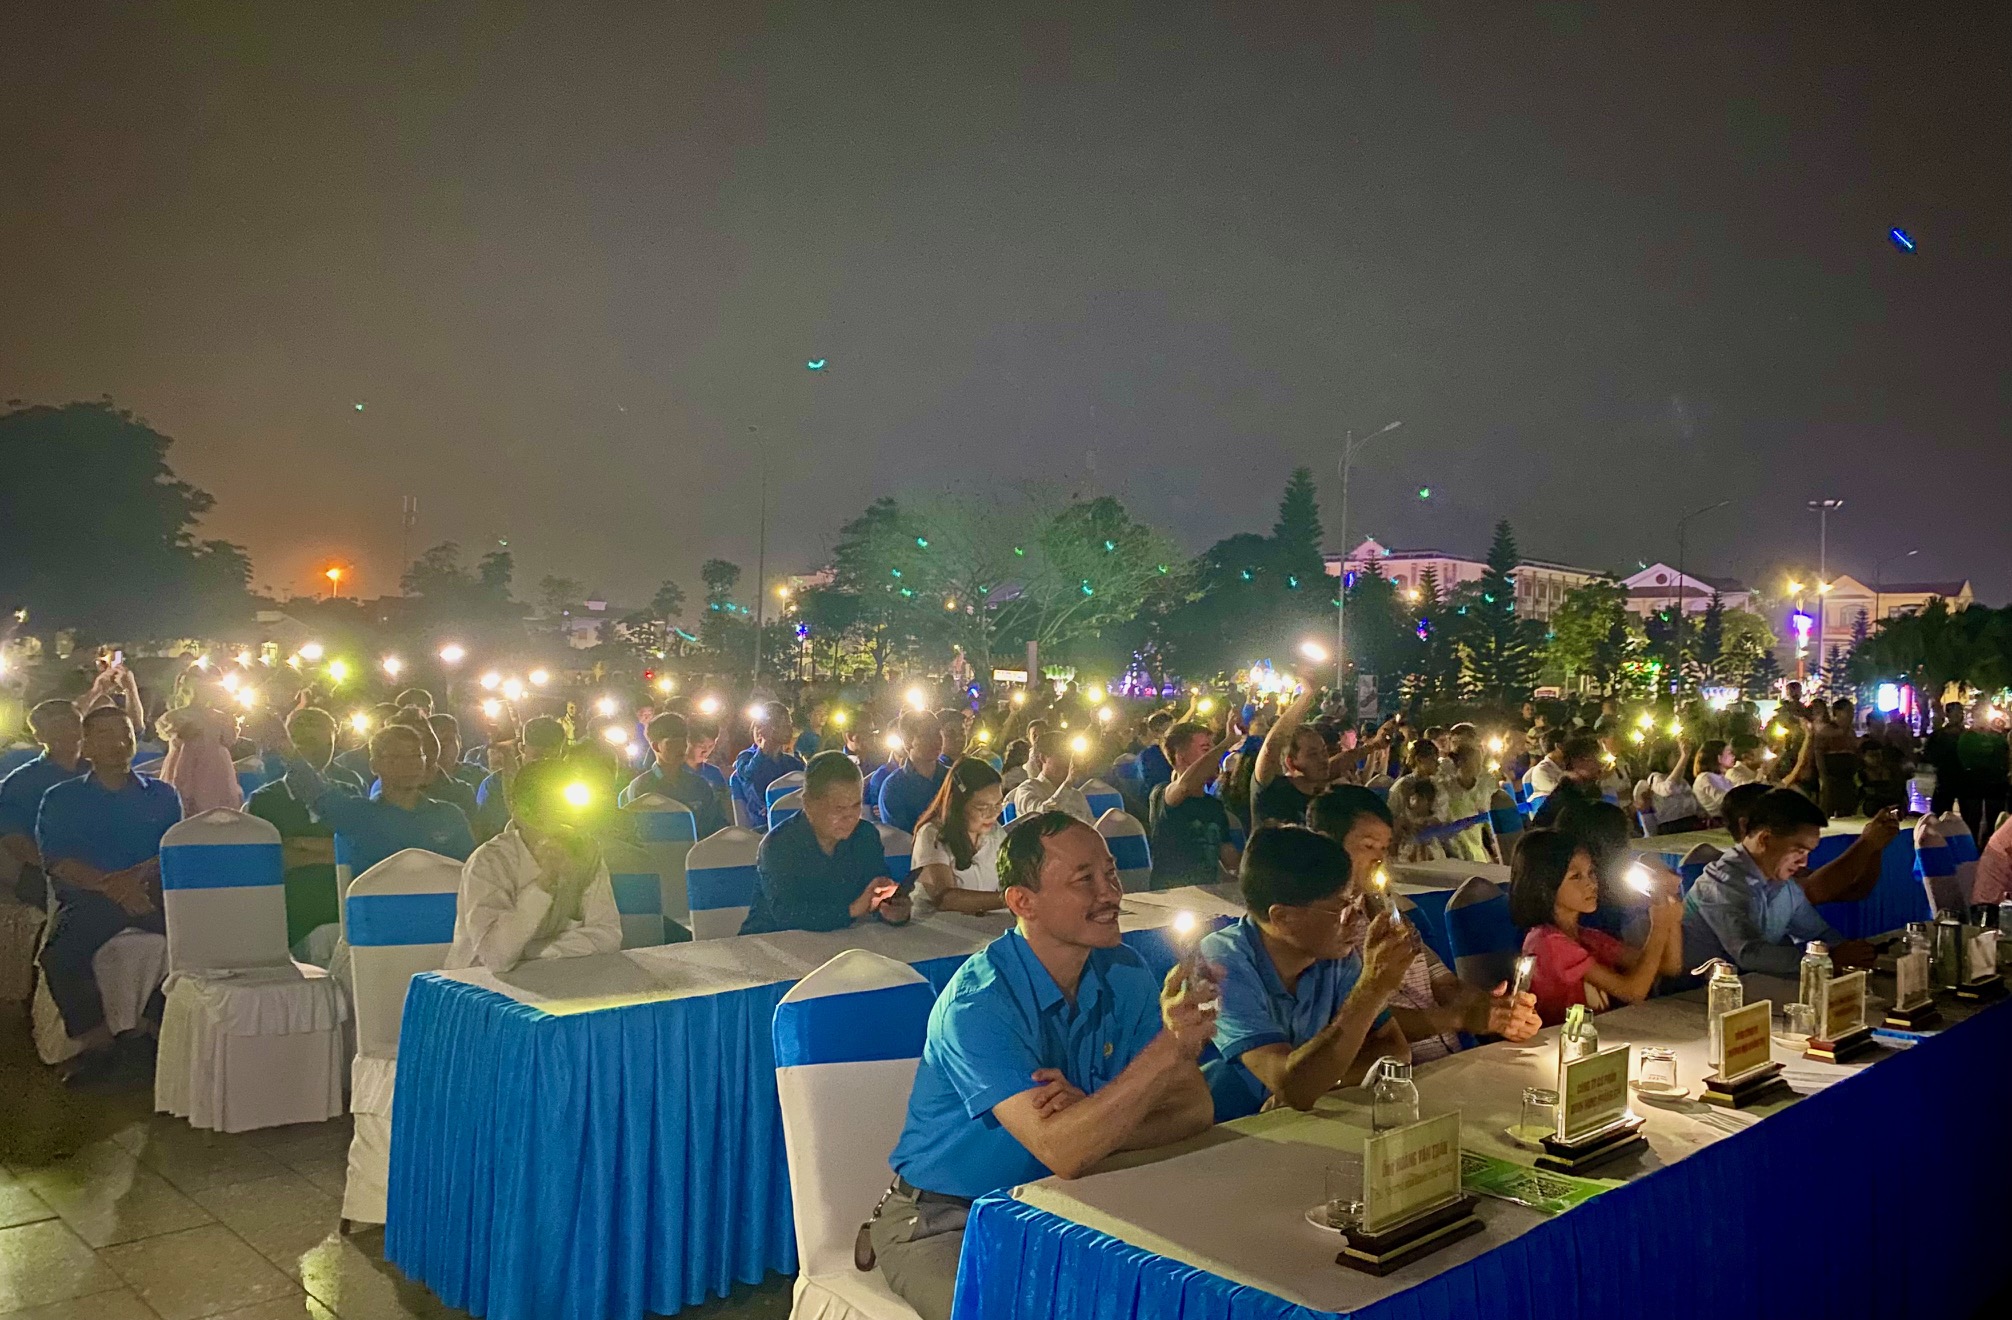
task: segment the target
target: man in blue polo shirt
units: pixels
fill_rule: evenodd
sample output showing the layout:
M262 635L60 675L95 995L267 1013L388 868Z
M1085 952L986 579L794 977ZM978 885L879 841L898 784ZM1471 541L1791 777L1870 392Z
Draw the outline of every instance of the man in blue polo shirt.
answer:
M41 749L39 754L0 779L0 843L20 866L15 892L23 903L39 908L47 905L47 881L34 835L42 796L52 785L88 772L91 765L81 757L82 728L80 718L71 701L54 699L39 703L28 714L29 729Z
M629 783L617 797L617 807L626 807L636 798L652 792L688 806L694 816L695 838L704 839L726 827L728 822L711 785L688 765L689 731L686 718L673 712L656 715L647 726L646 737L656 756L653 764Z
M91 773L53 785L43 796L37 819L37 845L55 890L57 915L39 959L50 993L62 1015L67 1034L83 1048L65 1080L79 1086L105 1078L117 1064L117 1053L93 970L92 958L111 937L130 927L164 934L159 857L160 838L182 817L179 797L169 784L130 772L136 741L133 723L123 709L107 706L90 711L82 721L81 753L91 764ZM128 1035L151 1038L157 1014L133 1027Z
M1239 866L1247 916L1201 940L1202 955L1223 968L1222 999L1214 1040L1222 1058L1205 1068L1220 1122L1254 1113L1274 1094L1283 1103L1304 1111L1337 1085L1356 1085L1377 1057L1409 1061L1409 1050L1388 1009L1420 944L1416 933L1392 913L1378 913L1369 924L1364 950L1353 949L1350 920L1361 904L1343 846L1302 826L1266 826L1252 834Z
M777 702L763 704L753 729L753 744L738 755L729 781L730 791L752 829L766 830L768 822L766 795L769 784L784 774L804 770L804 762L793 753L793 724L787 707Z
M1185 967L1177 967L1162 985L1120 940L1118 917L1123 890L1109 849L1096 831L1062 812L1045 812L1014 823L1000 852L1001 891L1017 927L963 963L933 1007L903 1132L890 1160L897 1177L870 1224L871 1243L887 1284L926 1320L949 1317L968 1206L979 1196L1048 1175L1077 1177L1114 1152L1158 1146L1190 1137L1211 1125L1211 1102L1195 1061L1214 1030L1213 987L1188 984Z
M887 775L880 788L878 804L881 822L912 834L920 818L934 799L949 769L939 758L944 744L941 726L936 716L925 712L911 712L899 722L904 760L902 765Z
M314 816L334 828L338 854L347 854L353 877L404 848L418 848L464 862L475 846L469 824L460 807L425 795L423 787L431 774L419 732L403 725L387 725L372 737L369 769L379 784L378 797L361 797L334 785L282 734L275 742L287 752L288 770L285 781L293 797L306 804Z

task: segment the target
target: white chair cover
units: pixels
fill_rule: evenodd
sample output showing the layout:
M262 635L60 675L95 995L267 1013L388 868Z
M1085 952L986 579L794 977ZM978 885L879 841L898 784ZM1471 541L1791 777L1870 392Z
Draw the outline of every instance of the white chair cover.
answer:
M279 832L272 824L241 811L218 808L187 818L169 829L161 841L160 864L171 973L284 966L290 961L286 940L284 873Z
M805 783L805 774L801 771L791 771L783 774L771 781L764 791L765 803L772 814L778 802L790 792L802 789ZM775 822L771 820L771 829Z
M771 799L768 813L769 827L771 831L779 827L795 816L801 814L804 802L803 791L798 787Z
M36 979L35 963L46 916L42 909L17 902L10 893L0 893L0 1002L22 1002L30 999Z
M341 1217L355 1223L384 1223L396 1058L406 990L413 975L441 968L451 947L462 864L424 850L408 849L389 857L356 879L344 904L353 938L351 957L355 999L357 1050L352 1073L351 1111L355 1119Z
M601 842L603 857L609 871L612 889L621 924L623 948L655 947L667 943L661 880L653 859L642 845L619 839L606 839Z
M1939 815L1924 815L1917 823L1915 834L1917 871L1932 909L1938 915L1966 915L1974 884L1975 862L1971 862L1966 875L1959 862L1959 849L1951 845L1950 836L1959 832L1963 841L1970 844L1974 856L1974 843L1957 812L1952 811Z
M1123 798L1117 789L1101 779L1090 778L1081 785L1081 790L1087 800L1093 817L1100 818L1110 810L1123 810Z
M915 1313L889 1290L878 1270L860 1273L852 1262L854 1235L892 1179L887 1161L901 1131L934 997L927 980L907 965L861 949L839 954L785 993L774 1018L775 1058L800 1266L792 1315L797 1320L862 1317L866 1320L914 1320Z
M105 1026L116 1035L134 1029L167 974L168 948L164 935L130 928L114 936L93 956L93 972L104 1007ZM45 1064L56 1065L76 1056L81 1049L68 1035L58 1009L47 988L46 980L38 978L32 1011L37 1053Z
M912 869L913 836L895 827L874 822L881 837L890 877L898 882L906 882Z
M661 913L668 921L688 925L690 915L686 887L686 857L696 839L695 814L686 804L661 794L647 793L634 798L626 808L635 826L637 840L650 856L659 879Z
M686 875L690 910L690 928L694 940L721 938L737 935L751 905L758 883L756 864L762 836L748 829L733 826L696 843L688 853Z
M1105 810L1097 819L1095 828L1103 836L1117 863L1121 882L1126 892L1137 892L1151 889L1151 856L1145 829L1136 818L1121 809Z

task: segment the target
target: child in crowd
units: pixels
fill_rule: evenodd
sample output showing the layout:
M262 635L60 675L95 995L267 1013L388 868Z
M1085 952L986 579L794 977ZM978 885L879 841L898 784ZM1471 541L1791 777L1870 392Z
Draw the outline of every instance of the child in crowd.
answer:
M1569 1007L1582 1004L1595 1013L1617 1003L1635 1003L1649 995L1658 976L1677 975L1683 968L1683 906L1673 892L1663 891L1650 905L1648 934L1639 948L1580 922L1598 907L1599 884L1592 852L1583 842L1560 830L1539 829L1525 832L1515 850L1511 868L1510 917L1526 933L1522 951L1536 960L1530 989L1536 996L1539 1015L1547 1026L1563 1022Z

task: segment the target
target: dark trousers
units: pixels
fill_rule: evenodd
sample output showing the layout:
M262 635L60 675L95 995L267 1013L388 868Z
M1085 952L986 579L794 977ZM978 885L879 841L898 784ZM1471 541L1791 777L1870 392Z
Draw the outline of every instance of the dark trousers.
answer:
M133 916L112 899L95 891L56 883L57 913L39 959L49 991L61 1014L68 1034L74 1038L105 1024L103 1004L91 963L96 952L118 933L130 927L165 934L164 912L159 907L144 916ZM150 1016L158 1016L158 992L148 1011Z

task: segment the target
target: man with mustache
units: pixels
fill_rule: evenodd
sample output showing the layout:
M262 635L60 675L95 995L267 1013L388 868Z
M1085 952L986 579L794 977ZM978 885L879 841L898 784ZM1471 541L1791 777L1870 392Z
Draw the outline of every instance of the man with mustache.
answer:
M1121 944L1117 917L1123 892L1110 850L1096 830L1057 810L1016 821L1000 853L1000 892L1018 925L962 965L935 1004L911 1096L906 1126L890 1160L897 1176L867 1229L887 1284L926 1320L949 1317L968 1207L976 1197L1050 1174L1078 1177L1114 1152L1157 1146L1186 1138L1211 1125L1212 1103L1195 1060L1215 1029L1214 986L1202 965L1192 985L1185 963L1158 985L1140 957Z

